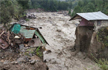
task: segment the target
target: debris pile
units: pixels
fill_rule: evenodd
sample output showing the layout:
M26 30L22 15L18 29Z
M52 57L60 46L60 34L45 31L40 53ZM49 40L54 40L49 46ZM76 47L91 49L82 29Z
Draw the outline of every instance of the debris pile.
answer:
M9 31L4 30L0 30L0 48L5 49L9 48L14 49L15 52L20 52L20 56L25 56L23 55L31 56L36 55L40 57L42 60L43 58L43 53L42 53L45 49L45 45L48 44L44 37L43 36L38 29L39 28L36 28L32 27L19 24L15 23L16 24L13 24L9 30Z
M36 16L33 14L27 14L27 18L32 19L36 19Z
M0 30L0 48L5 49L10 46L11 47L15 47L16 45L21 46L19 45L24 44L25 47L29 46L30 47L38 47L43 45L44 44L49 44L47 42L37 28L35 28L31 27L18 24L13 24L11 28L10 27L10 31L7 32L3 30Z
M0 70L15 70L14 69L14 67L19 67L15 69L16 70L20 70L18 69L22 70L24 68L27 70L36 70L34 69L41 70L39 69L43 70L46 70L47 68L46 64L42 61L43 57L43 51L45 51L41 48L44 47L45 49L45 45L48 44L47 42L38 29L39 28L36 28L28 26L23 25L16 23L17 24L13 24L8 31L4 27L0 29ZM24 66L23 68L22 66L23 64ZM43 68L40 66L44 66ZM30 69L29 67L30 65ZM7 67L9 68L6 68Z
M9 31L8 32L1 30L0 31L0 48L5 49L9 47L16 47L16 45L17 45L24 42L23 38L24 38L21 34L17 34L17 35Z

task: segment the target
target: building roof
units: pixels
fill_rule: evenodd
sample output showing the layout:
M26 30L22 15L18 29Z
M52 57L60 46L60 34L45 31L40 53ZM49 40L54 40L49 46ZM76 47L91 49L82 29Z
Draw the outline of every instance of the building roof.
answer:
M10 31L11 31L16 34L20 33L27 39L31 38L32 39L34 34L37 35L42 42L48 44L49 45L45 38L44 37L39 30L39 29L34 27L23 25L16 23L11 26ZM19 25L20 25L20 26L19 27Z
M89 21L96 20L108 20L108 16L103 13L100 11L96 12L92 12L86 13L78 13L73 17L69 20L73 20L77 15Z

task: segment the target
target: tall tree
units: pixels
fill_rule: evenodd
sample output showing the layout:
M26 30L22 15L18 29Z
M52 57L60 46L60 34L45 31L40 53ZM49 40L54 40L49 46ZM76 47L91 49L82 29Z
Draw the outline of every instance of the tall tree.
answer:
M5 24L9 22L10 20L11 22L11 18L15 18L18 19L20 14L23 12L19 10L21 10L22 9L20 5L18 4L16 0L1 0L0 3L0 22Z

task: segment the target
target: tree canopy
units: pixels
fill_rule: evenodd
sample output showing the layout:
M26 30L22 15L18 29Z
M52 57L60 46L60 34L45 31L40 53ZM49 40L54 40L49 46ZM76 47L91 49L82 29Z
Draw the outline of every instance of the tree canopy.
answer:
M23 15L24 10L29 9L38 9L36 8L44 9L46 11L55 11L62 10L66 10L70 8L72 8L72 2L63 1L55 0L0 0L0 23L4 23L5 24L11 21L12 18L19 19L22 15L23 17L22 13Z
M55 0L29 0L31 8L35 9L40 8L41 8L47 11L52 11L63 10L67 10L68 8L72 8L72 2L61 1ZM23 5L24 5L24 4L23 3Z
M72 8L72 2L63 1L55 0L0 0L0 23L4 23L5 24L11 21L12 18L14 18L18 20L22 15L23 17L24 10L29 9L38 9L36 8L44 9L46 11L55 11L62 10L66 10L70 8Z
M72 15L73 17L76 13L87 12L92 12L101 11L106 14L108 14L108 0L81 0L83 1L79 1L77 6L75 7L73 12Z
M4 23L5 24L9 22L10 20L11 22L11 18L15 18L18 19L20 14L22 13L22 11L21 13L22 9L20 5L18 4L16 0L1 0L0 3L0 23Z

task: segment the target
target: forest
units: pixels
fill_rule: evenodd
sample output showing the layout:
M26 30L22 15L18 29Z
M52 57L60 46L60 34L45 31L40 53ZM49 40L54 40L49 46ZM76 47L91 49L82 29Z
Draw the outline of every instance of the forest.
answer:
M29 4L30 2L30 8L35 8L33 9L40 8L41 8L47 11L54 11L63 10L67 10L68 8L72 8L72 3L70 2L61 1L53 0L30 0Z
M0 6L1 4L0 9L0 16L1 14L0 19L0 23L4 23L5 24L9 22L10 20L11 22L11 18L14 18L18 20L20 18L25 16L25 12L24 11L28 9L38 9L36 8L44 9L44 11L49 11L54 12L52 11L66 10L73 8L72 3L72 2L67 1L53 0L0 0Z
M77 13L86 12L92 12L101 11L106 14L108 15L108 0L82 0L80 1L79 1L77 5L74 9L73 13L71 13L71 16L73 16Z
M101 11L106 14L108 14L108 0L67 0L63 1L59 0L0 0L0 6L1 4L0 9L0 23L4 23L5 24L11 21L12 18L19 20L19 18L23 17L25 16L25 12L24 11L28 9L37 9L39 8L45 10L43 11L48 11L52 12L65 10L69 11L69 15L72 17L77 13L86 12L90 12ZM71 9L73 9L73 12L71 12Z

